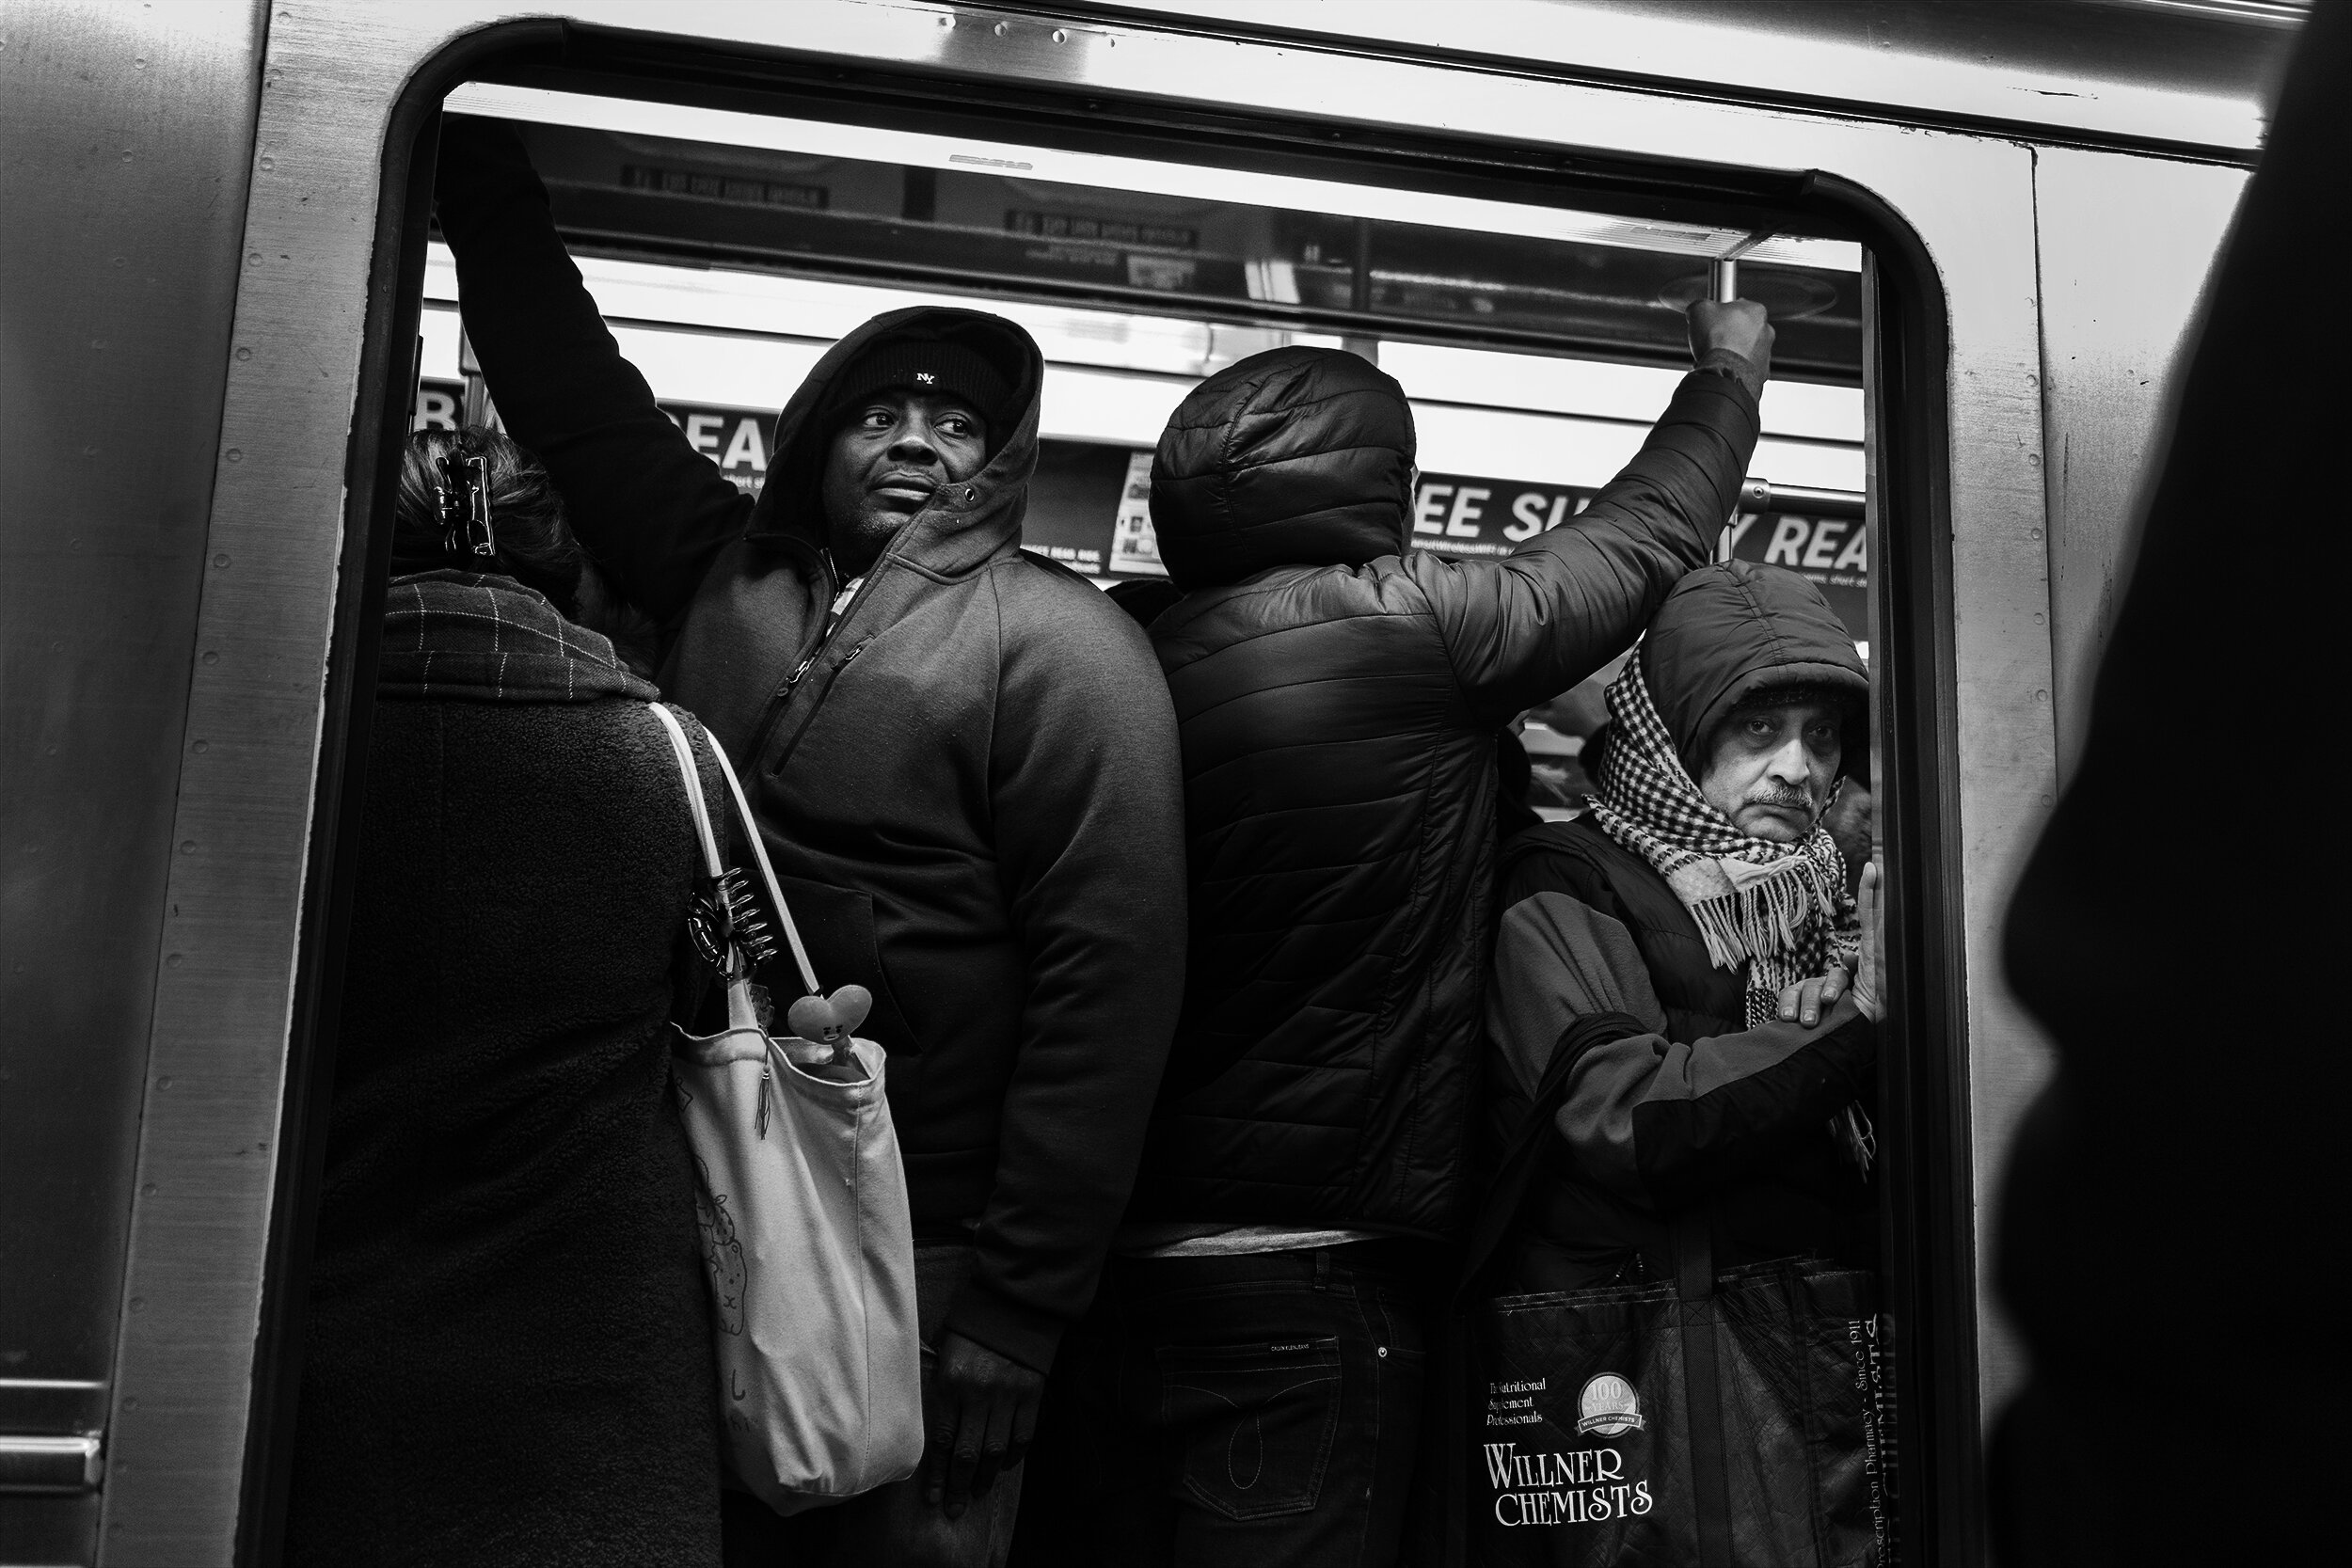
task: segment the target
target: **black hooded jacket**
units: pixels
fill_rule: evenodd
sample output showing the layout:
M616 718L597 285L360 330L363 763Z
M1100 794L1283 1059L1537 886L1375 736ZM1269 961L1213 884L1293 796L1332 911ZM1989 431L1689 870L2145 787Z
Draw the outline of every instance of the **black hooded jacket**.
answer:
M976 1242L976 1269L946 1326L1031 1367L1046 1367L1063 1326L1084 1308L1124 1197L1179 1002L1184 952L1180 797L1169 701L1140 629L1087 580L1020 550L1020 525L1036 451L1041 359L1019 327L983 312L919 308L882 315L841 340L811 372L781 414L769 481L755 507L683 437L619 352L556 234L544 190L513 137L457 121L444 137L437 215L456 258L467 327L509 432L542 458L563 491L573 528L619 591L672 632L660 677L665 694L696 712L738 766L824 986L861 982L877 997L866 1032L889 1050L888 1088L919 1234ZM987 356L1014 389L1015 418L977 476L946 486L895 536L831 629L826 610L840 587L824 555L817 482L827 433L818 418L834 376L878 342L952 339Z
M1533 1189L1515 1257L1518 1290L1581 1290L1626 1276L1636 1260L1655 1277L1673 1276L1666 1213L1704 1204L1719 1269L1808 1253L1859 1266L1876 1254L1874 1195L1827 1131L1831 1117L1871 1088L1878 1032L1848 1001L1839 1001L1812 1030L1792 1022L1745 1026L1745 971L1714 967L1696 922L1652 865L1587 816L1524 832L1506 845L1489 1034L1502 1059L1487 1084L1493 1127L1507 1138L1563 1033L1591 1006L1590 974L1636 967L1646 981L1629 1010L1645 1028L1589 1051L1570 1082L1552 1166ZM1765 688L1799 686L1849 695L1862 714L1868 681L1849 632L1809 583L1782 569L1735 560L1697 570L1678 583L1648 629L1636 657L1676 750L1691 760L1742 700Z
M1406 551L1414 437L1410 408L1396 382L1355 355L1294 347L1253 356L1203 382L1172 417L1153 467L1152 507L1161 552L1185 598L1152 621L1152 637L1175 698L1184 752L1193 930L1185 1008L1136 1192L1139 1218L1339 1225L1442 1237L1461 1220L1467 1129L1476 1105L1480 1006L1491 934L1496 731L1518 712L1573 685L1624 648L1677 578L1705 560L1734 499L1756 435L1756 403L1736 380L1711 372L1690 375L1635 460L1583 513L1503 559L1457 562Z

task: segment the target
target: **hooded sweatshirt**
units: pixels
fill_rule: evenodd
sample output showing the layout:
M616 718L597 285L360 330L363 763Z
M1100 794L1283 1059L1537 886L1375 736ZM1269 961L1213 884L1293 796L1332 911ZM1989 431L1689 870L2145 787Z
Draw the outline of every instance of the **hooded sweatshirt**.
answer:
M1677 578L1705 560L1734 499L1756 435L1756 403L1736 379L1708 372L1688 376L1638 455L1585 512L1500 560L1456 562L1406 552L1414 438L1411 412L1398 383L1353 354L1292 347L1244 359L1197 388L1172 417L1154 463L1152 503L1163 558L1185 597L1152 621L1151 635L1175 698L1183 745L1193 933L1184 1012L1136 1193L1140 1221L1316 1224L1441 1238L1461 1220L1492 911L1496 733L1513 715L1574 685L1625 647Z
M888 1050L888 1087L919 1238L972 1241L976 1263L946 1327L1038 1370L1088 1300L1126 1193L1178 1005L1184 958L1181 806L1169 700L1139 627L1087 581L1018 547L1026 484L1035 463L1041 359L1013 324L976 311L924 308L882 315L835 343L789 398L756 507L685 440L618 351L556 235L544 190L513 135L458 122L444 137L437 214L456 258L468 331L511 435L539 454L564 493L573 528L621 593L670 629L660 684L700 717L737 764L822 985L866 984L876 1003L864 1031ZM943 488L899 531L839 610L818 497L834 380L876 347L949 341L987 357L1014 394L980 472ZM766 976L783 997L797 990L787 958Z

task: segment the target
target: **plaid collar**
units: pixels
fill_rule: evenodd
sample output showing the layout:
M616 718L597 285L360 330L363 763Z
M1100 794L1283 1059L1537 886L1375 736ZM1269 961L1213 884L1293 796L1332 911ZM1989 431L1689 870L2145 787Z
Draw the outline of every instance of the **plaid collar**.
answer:
M1748 963L1747 1022L1752 1026L1774 1015L1781 988L1823 973L1833 958L1851 963L1858 948L1858 927L1846 896L1844 858L1820 823L1802 842L1782 844L1747 836L1706 799L1683 765L1647 688L1638 649L1606 694L1616 725L1605 755L1592 815L1617 843L1645 858L1667 882L1698 926L1714 966L1730 970Z
M659 691L623 668L606 638L564 620L543 595L505 577L439 569L395 579L388 590L384 636L379 657L378 693L383 696L521 703L584 702L617 696L641 701L658 701Z

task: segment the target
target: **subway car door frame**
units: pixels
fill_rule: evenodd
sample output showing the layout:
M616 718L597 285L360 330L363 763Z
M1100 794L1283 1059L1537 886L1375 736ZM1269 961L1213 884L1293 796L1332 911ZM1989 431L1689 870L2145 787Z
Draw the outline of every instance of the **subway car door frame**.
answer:
M149 1097L141 1168L199 1181L224 1219L201 1240L174 1233L172 1212L135 1203L127 1287L152 1306L126 1323L112 1431L131 1463L108 1481L103 1558L267 1561L288 1448L305 1206L335 984L337 847L349 828L390 478L405 410L389 396L413 340L424 185L413 158L442 93L467 75L515 67L659 72L666 91L830 94L834 113L928 101L942 123L994 123L1014 136L1139 134L1179 150L1284 162L1318 147L1376 181L1485 180L1599 203L1772 210L1863 239L1876 258L1876 508L1904 526L1881 531L1882 724L1907 1067L1892 1101L1914 1124L1905 1260L1892 1259L1898 1310L1928 1323L1926 1355L1906 1357L1910 1497L1906 1544L1955 1561L1978 1559L1979 1361L1998 1362L1979 1317L1970 1118L2016 1113L1970 1095L1979 1043L2028 1032L1996 978L1998 902L2009 847L2050 784L2048 651L2039 404L2018 392L2038 364L2029 152L2010 140L1380 51L977 8L813 0L791 8L575 3L558 23L494 4L432 0L375 12L284 0L272 7L235 342L254 355L231 365L213 525L199 640L230 668L198 673L189 731L214 720L250 742L183 781L178 814L221 847L213 869L192 868L174 949L244 954L233 989L158 999L153 1041L194 1093ZM230 1169L190 1151L218 1137L275 1144L277 1161ZM2007 730L2006 768L1971 768L1970 748Z

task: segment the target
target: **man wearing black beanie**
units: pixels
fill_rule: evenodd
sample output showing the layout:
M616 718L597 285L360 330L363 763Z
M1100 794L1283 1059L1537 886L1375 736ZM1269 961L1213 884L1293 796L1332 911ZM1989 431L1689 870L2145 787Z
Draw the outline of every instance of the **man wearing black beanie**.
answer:
M437 214L457 262L466 325L508 430L546 462L579 537L617 590L665 628L659 685L701 718L736 763L822 981L866 985L876 1001L864 1031L889 1050L888 1088L917 1227L917 1304L927 1342L931 1442L918 1479L783 1522L740 1492L727 1493L727 1560L997 1563L1009 1545L1023 1451L1061 1333L1086 1308L1127 1194L1181 998L1184 923L1182 804L1171 700L1140 628L1084 579L1019 549L1019 528L1036 452L1041 356L1017 325L979 311L921 308L878 316L834 345L781 413L766 485L755 504L686 441L619 352L556 233L546 193L511 129L453 119L442 137Z

